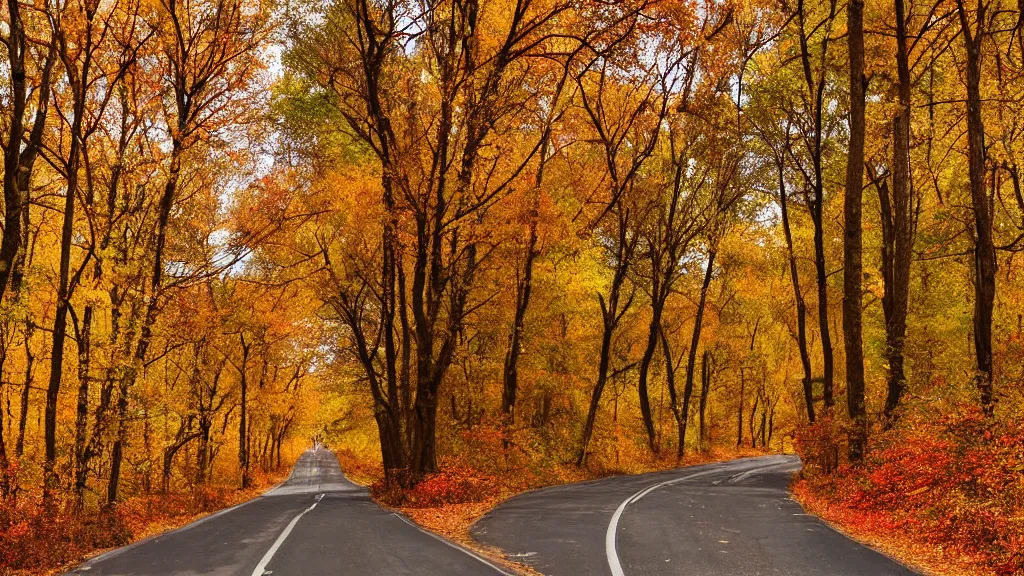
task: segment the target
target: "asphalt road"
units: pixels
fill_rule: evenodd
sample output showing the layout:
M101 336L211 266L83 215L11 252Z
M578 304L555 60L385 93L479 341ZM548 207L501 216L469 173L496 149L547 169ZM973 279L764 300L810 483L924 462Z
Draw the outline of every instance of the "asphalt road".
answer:
M791 456L765 456L642 475L617 477L533 491L508 500L477 522L471 532L478 541L505 549L510 558L526 563L547 576L660 576L664 575L711 576L879 576L915 574L889 558L838 533L813 516L807 515L799 504L789 498L787 487L793 473L801 468L798 458Z
M366 490L346 480L333 453L324 449L303 453L287 481L258 498L197 521L184 527L99 556L67 573L71 575L192 576L320 576L404 576L408 575L495 576L504 573L462 548L418 528L371 501Z

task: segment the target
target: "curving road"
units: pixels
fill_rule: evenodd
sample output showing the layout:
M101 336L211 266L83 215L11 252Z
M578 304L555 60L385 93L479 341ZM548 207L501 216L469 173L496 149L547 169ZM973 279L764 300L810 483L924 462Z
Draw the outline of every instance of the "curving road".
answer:
M914 575L911 571L877 552L843 536L807 513L789 497L787 488L792 475L801 465L795 456L766 456L634 476L624 476L538 490L514 497L476 522L471 533L478 541L504 549L511 558L525 563L547 576L609 575L620 576L698 575L703 576L867 576Z
M523 562L548 576L691 576L862 576L909 575L913 573L886 557L837 533L789 499L787 485L800 464L794 456L767 456L641 475L610 478L528 492L505 502L476 523L472 534L478 541L504 549L510 558ZM332 452L313 449L302 455L288 480L259 498L196 521L187 526L99 556L70 571L67 575L200 576L438 575L443 576L494 576L506 573L468 550L422 530L371 501L366 490L346 480Z
M195 576L328 576L408 575L497 576L505 573L466 550L439 537L423 531L371 501L366 490L346 480L333 453L326 450L313 450L303 453L287 481L259 498L204 518L182 528L101 555L72 570L68 575Z

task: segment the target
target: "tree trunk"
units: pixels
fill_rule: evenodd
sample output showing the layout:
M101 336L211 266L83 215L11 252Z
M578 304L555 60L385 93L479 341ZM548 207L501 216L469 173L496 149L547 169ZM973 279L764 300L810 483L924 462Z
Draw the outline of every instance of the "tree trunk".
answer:
M617 215L618 222L616 256L615 260L616 264L607 302L602 296L598 295L602 315L603 325L602 340L599 359L597 379L592 393L587 416L583 431L581 443L576 460L577 467L582 467L585 463L590 440L591 440L601 397L609 376L613 334L626 310L631 306L632 298L628 299L620 308L620 300L621 290L625 283L633 251L627 231L627 218L620 206Z
M30 319L26 319L24 335L25 361L24 381L22 391L18 427L18 437L16 442L15 453L20 460L24 453L24 442L26 430L30 396L33 380L33 372L35 357L32 351L31 342L34 329L34 325Z
M895 0L898 91L899 108L893 123L893 184L891 208L887 193L881 199L883 226L882 262L884 287L883 292L883 307L886 329L886 355L889 367L886 401L884 406L885 426L891 425L905 388L904 357L904 342L909 299L910 273L913 243L913 217L910 186L910 157L911 83L904 0Z
M25 58L27 47L24 24L20 14L20 0L8 0L9 26L9 34L6 40L10 78L10 107L8 117L8 133L4 153L3 193L4 197L4 226L2 238L0 242L0 302L7 290L17 255L21 247L22 237L21 230L22 212L26 207L24 203L24 190L19 189L19 169L21 165L22 141L24 133L24 120L27 96Z
M247 366L252 343L247 343L243 334L239 334L243 352L241 366L239 367L240 391L239 445L238 455L241 489L249 488L249 463L248 438L247 395L248 391Z
M52 503L53 491L58 487L59 479L56 473L56 433L58 398L62 381L64 352L70 296L73 288L70 284L70 265L75 214L75 201L77 193L82 141L82 119L85 101L83 94L77 94L66 173L66 186L61 238L56 307L53 324L49 383L47 389L44 424L45 436L44 482L43 499L48 505ZM87 75L90 51L87 47L83 76Z
M648 394L648 376L650 365L653 359L657 346L664 302L660 297L660 282L656 281L654 285L651 306L651 318L646 345L639 366L638 394L642 418L648 442L648 447L653 454L658 452L652 411ZM660 267L654 267L654 277L658 279Z
M740 386L738 402L737 423L737 440L736 447L739 448L742 446L743 438L743 423L744 401L745 375L745 371L742 366L740 369Z
M864 72L864 59L863 0L850 0L848 4L848 29L847 36L850 65L849 81L850 91L850 130L844 203L844 274L843 327L846 364L847 398L848 413L852 423L848 446L850 461L857 461L862 458L866 441L866 427L864 365L862 337L862 208L865 132L865 94L867 82Z
M823 402L826 410L831 410L834 404L833 389L834 374L833 359L833 353L828 316L828 297L827 274L823 234L822 207L818 205L823 202L823 191L819 190L816 194L815 207L812 211L812 219L814 226L814 234L815 264L817 285L819 330L821 342L823 362Z
M91 352L91 330L93 311L92 305L86 305L80 329L77 334L78 356L79 363L78 372L79 385L77 401L75 428L75 450L74 454L75 470L75 499L76 505L80 510L84 502L84 498L88 475L88 456L86 448L86 440L89 399Z
M760 391L756 397L755 395L755 401L750 412L748 423L749 433L751 441L750 446L753 448L757 448L757 436L755 432L755 418L761 397Z
M992 338L992 325L995 291L996 258L988 194L985 187L986 156L980 87L982 58L981 47L986 25L986 3L978 0L976 12L976 29L972 32L963 0L957 0L957 7L966 49L966 74L969 176L974 220L975 297L973 332L976 361L976 384L979 391L981 408L986 416L992 416L994 412Z
M514 411L518 385L518 363L522 346L522 333L532 291L533 265L539 253L537 249L538 237L537 231L540 207L540 197L544 171L547 160L550 126L541 139L541 148L539 162L535 180L533 204L529 215L528 236L521 279L517 285L514 319L509 341L509 347L503 368L503 382L502 411L506 427L510 426L514 423L515 415ZM506 430L505 446L508 446L508 431Z
M707 437L707 431L705 418L710 385L713 358L709 351L705 350L702 357L701 388L699 402L699 439L698 444L701 451L706 451L711 447Z
M813 391L812 372L806 334L806 305L801 291L788 210L788 197L785 182L784 166L780 158L778 162L779 193L781 217L787 249L790 277L794 290L797 318L797 332L798 346L803 372L802 384L809 423L815 423L815 411L813 399Z
M694 372L696 360L697 349L699 345L703 319L709 287L712 280L716 250L712 247L708 253L708 259L695 317L693 329L688 356L686 378L684 387L681 412L680 435L679 444L677 448L677 458L681 459L684 455L686 427L688 419L689 407L694 385Z

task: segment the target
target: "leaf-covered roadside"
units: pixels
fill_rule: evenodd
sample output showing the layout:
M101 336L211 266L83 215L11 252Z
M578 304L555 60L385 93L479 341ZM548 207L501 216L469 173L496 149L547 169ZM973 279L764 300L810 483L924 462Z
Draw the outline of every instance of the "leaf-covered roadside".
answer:
M962 407L939 419L909 418L894 429L877 434L863 462L857 465L842 464L832 472L808 465L802 478L793 486L795 495L808 510L837 525L841 529L884 550L903 561L922 567L929 573L952 576L985 575L1011 576L1024 573L1024 420L1017 416L1004 419L986 419L979 408ZM823 444L820 439L829 435L825 424L810 428L798 439L803 457L813 464L821 463L820 452L811 448Z
M199 486L189 492L142 495L125 500L116 506L89 513L75 513L49 514L33 500L25 498L18 505L0 507L0 520L7 529L0 531L0 576L36 576L61 573L65 569L105 550L127 545L160 533L176 529L207 515L257 497L266 489L284 479L286 472L267 473L257 472L253 479L253 486L244 490L214 485Z
M670 453L658 458L638 452L614 465L608 463L579 468L569 462L563 463L554 462L525 448L529 443L522 444L511 442L505 451L500 448L502 436L499 426L482 426L470 431L463 431L459 438L464 442L481 447L490 441L499 444L492 450L483 449L462 451L463 456L444 457L440 472L426 475L411 488L403 488L399 482L386 482L379 464L365 459L348 450L338 450L339 461L348 479L369 486L371 495L377 502L404 515L422 527L462 545L516 573L531 576L539 574L531 568L505 555L501 550L482 545L473 539L470 532L472 525L485 514L504 501L529 490L623 474L638 474L742 457L764 455L766 451L744 447L739 449L718 447L689 454L680 462Z

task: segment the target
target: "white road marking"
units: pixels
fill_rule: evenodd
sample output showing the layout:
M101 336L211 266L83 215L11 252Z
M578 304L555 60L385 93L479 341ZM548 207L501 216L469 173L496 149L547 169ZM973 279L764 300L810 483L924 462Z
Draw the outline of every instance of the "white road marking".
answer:
M401 514L393 513L394 516L423 533L443 543L452 548L462 552L470 556L501 574L505 576L513 576L493 563L481 556L439 535L424 529Z
M616 549L616 538L618 523L625 509L629 505L637 502L650 493L660 488L722 471L717 468L687 475L677 478L661 482L639 491L624 500L616 509L607 528L605 540L606 555L609 567L613 576L625 576ZM772 464L754 468L747 472L779 466L779 464Z
M266 568L269 563L280 547L298 522L304 515L313 510L324 496L324 494L319 494L313 504L301 512L291 520L282 533L281 533L253 571L251 576L262 576L267 573Z
M794 466L794 464L790 462L782 462L776 464L752 469L735 475L729 478L726 482L732 484L744 480L756 473L760 473L777 468ZM800 465L797 463L794 469L799 469Z
M607 528L605 540L606 554L608 564L613 576L625 576L616 551L616 537L618 522L627 505L637 502L652 491L662 487L718 472L718 470L707 470L659 483L639 491L623 501L616 509Z

